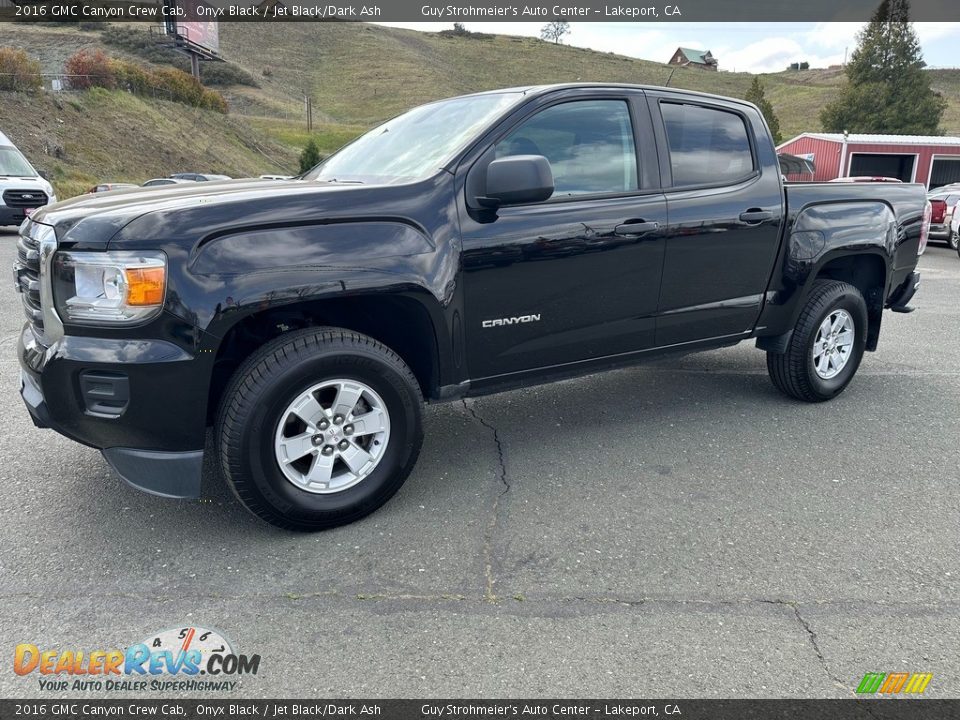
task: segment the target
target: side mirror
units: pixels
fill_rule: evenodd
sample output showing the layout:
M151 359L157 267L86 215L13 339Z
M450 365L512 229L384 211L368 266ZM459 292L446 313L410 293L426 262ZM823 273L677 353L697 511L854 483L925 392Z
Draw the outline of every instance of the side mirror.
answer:
M487 207L498 207L502 204L514 204L540 202L549 199L554 191L554 181L549 161L541 155L517 155L500 158L492 161L487 168L485 197L477 198L480 204Z
M39 176L45 180L49 181L50 179L49 173L47 170L43 169L38 169L37 171Z

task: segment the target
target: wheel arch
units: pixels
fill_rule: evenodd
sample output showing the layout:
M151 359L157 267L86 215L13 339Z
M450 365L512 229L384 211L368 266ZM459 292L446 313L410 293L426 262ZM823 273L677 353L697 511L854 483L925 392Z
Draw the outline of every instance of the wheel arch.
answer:
M758 348L774 352L784 352L800 315L810 296L814 282L823 278L845 281L858 288L867 302L869 318L867 350L875 350L878 342L883 309L891 275L891 266L902 234L894 208L889 203L879 200L845 200L832 202L816 202L805 206L798 211L788 231L781 257L778 282L773 292L768 293L768 300L758 322Z
M871 352L877 349L884 305L890 273L888 256L878 247L867 247L854 252L846 249L841 249L826 253L805 274L803 284L792 294L795 304L787 320L786 328L781 334L759 337L757 344L760 349L776 352L784 352L797 321L809 299L816 280L831 279L846 282L858 289L866 302L868 313L868 321L866 349Z
M801 305L805 303L813 284L816 280L831 279L848 283L859 290L867 306L868 320L866 351L873 351L877 348L889 275L888 258L877 249L851 253L838 253L824 259L808 281L808 287Z
M243 361L267 343L291 331L312 327L337 327L368 335L396 352L411 369L425 398L437 397L441 374L436 314L440 308L429 308L429 300L410 293L398 294L371 293L311 300L278 306L247 314L232 325L221 338L215 356L208 388L207 417L208 425L213 422L229 380Z

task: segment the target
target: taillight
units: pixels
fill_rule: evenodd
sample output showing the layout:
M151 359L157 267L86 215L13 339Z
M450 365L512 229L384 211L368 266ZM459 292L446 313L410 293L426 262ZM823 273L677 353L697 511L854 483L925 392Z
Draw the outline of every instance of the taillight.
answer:
M944 200L937 199L930 201L932 206L932 223L937 224L942 224L945 219L947 209L947 205Z
M925 205L921 227L918 251L918 255L922 255L926 249L927 245L931 222L932 214L932 208L931 204L928 200Z

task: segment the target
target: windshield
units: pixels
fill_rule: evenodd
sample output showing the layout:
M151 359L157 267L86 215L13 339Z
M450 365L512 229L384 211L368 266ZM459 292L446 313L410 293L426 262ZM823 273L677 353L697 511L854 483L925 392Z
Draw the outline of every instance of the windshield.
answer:
M37 177L37 173L18 150L13 147L0 147L0 176Z
M395 183L422 178L440 169L453 153L476 136L487 124L522 97L518 92L479 95L452 99L415 108L371 130L306 173L304 179L309 180L372 183Z

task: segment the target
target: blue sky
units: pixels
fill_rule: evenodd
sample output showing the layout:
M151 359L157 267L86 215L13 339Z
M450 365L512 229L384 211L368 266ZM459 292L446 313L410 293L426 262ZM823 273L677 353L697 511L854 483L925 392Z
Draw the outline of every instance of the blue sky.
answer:
M721 70L757 72L783 71L790 62L809 61L812 67L822 67L843 62L845 50L852 51L856 44L855 37L861 25L857 23L627 23L573 22L571 34L563 40L567 44L662 62L666 62L678 46L711 50L719 60ZM960 67L956 48L960 35L960 23L915 23L927 64L933 67ZM539 36L540 22L466 22L469 30L502 34ZM410 22L381 24L421 30L436 31L451 27L451 23Z

